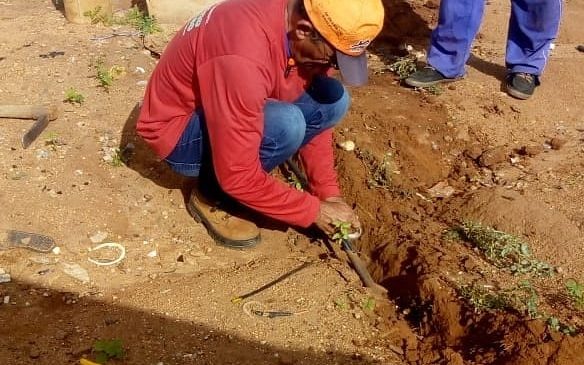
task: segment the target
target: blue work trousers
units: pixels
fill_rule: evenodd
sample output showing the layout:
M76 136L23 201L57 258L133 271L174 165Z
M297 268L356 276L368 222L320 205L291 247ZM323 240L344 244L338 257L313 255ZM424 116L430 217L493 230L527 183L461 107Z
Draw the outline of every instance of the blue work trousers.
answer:
M551 43L556 36L558 31L562 10L562 0L511 0L511 13L508 32L506 54L506 66L509 72L522 72L537 75L541 74L547 62ZM484 12L485 0L441 0L438 27L432 32L431 45L428 56L428 63L446 77L451 78L460 77L465 74L465 65L469 58L472 43L479 29Z
M350 98L348 92L338 80L324 76L315 78L306 92L301 95L293 104L274 100L267 100L264 110L264 132L259 153L261 163L264 170L268 172L283 163L316 136L324 131L333 127L344 117L348 110L350 102ZM184 176L197 177L201 172L201 166L206 171L210 171L210 154L211 150L206 130L206 123L204 110L197 110L193 114L186 128L173 151L165 160L174 171ZM220 119L214 122L221 123Z

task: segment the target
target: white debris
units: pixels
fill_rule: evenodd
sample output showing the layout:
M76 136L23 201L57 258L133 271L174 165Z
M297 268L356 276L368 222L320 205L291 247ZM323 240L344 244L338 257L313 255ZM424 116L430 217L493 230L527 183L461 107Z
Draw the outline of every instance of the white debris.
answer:
M4 283L8 283L11 282L11 278L10 274L6 273L4 269L0 268L0 284Z
M85 173L81 170L76 170L74 171L75 175L80 176L84 174Z
M4 296L3 301L4 304L6 305L10 303L10 296Z
M354 151L356 147L355 142L351 141L352 140L349 140L341 142L337 145L341 148L346 151Z
M97 233L90 237L91 242L95 244L97 244L103 242L108 236L108 234L104 232L98 231Z
M144 68L139 66L138 65L135 69L135 72L138 73L144 74L146 72Z
M146 86L148 82L145 80L141 80L137 82L136 85L139 86Z
M79 265L72 263L74 264L63 263L64 269L63 271L68 275L79 281L83 283L89 283L90 281L89 275L87 271Z
M61 252L61 250L59 246L57 246L53 248L52 253L56 255L59 255Z
M550 50L554 50L556 47L555 43L550 43Z
M447 198L451 196L456 192L454 188L450 186L449 185L447 181L443 181L438 183L431 188L427 190L428 194L433 198Z
M156 250L154 250L150 252L146 255L150 258L154 258L158 256L158 254Z

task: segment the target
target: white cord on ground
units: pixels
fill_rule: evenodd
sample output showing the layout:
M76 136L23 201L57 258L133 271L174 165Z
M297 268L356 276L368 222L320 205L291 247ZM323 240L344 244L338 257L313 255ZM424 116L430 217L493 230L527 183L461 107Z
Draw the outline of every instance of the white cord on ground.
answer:
M120 253L119 257L113 260L109 261L98 261L88 257L88 261L96 265L101 266L109 266L114 265L120 262L124 259L126 255L126 251L125 247L120 244L116 243L104 243L88 250L91 252L97 251L106 248L110 248L117 249Z

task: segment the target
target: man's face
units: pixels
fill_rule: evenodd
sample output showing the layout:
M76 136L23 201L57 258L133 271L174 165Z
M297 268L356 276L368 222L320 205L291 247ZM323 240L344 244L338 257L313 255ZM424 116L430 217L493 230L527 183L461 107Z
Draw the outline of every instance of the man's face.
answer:
M290 46L294 60L299 68L307 71L316 72L322 72L331 67L336 67L336 52L333 46L320 35L309 20L297 15L293 20L294 27L290 39Z

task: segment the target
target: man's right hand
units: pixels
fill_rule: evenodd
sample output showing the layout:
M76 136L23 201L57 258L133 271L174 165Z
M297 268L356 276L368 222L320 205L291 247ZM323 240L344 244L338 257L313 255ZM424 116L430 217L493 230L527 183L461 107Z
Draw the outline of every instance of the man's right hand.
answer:
M351 223L353 229L358 230L360 227L360 223L358 217L347 203L341 197L333 197L325 200L326 201L321 201L319 214L315 222L316 226L329 236L332 236L335 232L335 228L334 224L337 222L346 222Z

